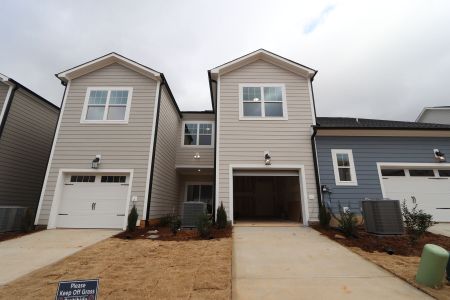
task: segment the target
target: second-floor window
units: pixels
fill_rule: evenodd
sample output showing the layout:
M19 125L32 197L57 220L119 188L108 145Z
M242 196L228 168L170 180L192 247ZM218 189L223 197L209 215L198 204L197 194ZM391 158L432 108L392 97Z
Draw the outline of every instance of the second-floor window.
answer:
M239 84L240 92L240 119L287 119L287 112L285 92L285 86L282 84Z
M213 144L213 122L208 122L197 121L193 122L183 122L183 145L186 146L211 147Z
M82 115L81 122L90 123L128 123L131 98L132 88L118 88L114 87L112 88L88 88Z

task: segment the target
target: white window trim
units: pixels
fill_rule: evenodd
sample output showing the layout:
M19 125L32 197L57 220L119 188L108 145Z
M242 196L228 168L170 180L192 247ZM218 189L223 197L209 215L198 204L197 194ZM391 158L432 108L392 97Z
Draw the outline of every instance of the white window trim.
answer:
M285 84L275 83L263 83L265 84L257 83L243 83L239 85L239 120L288 120L287 104L286 97L286 91ZM262 116L258 117L252 116L253 117L244 116L243 111L243 87L257 87L261 88L266 87L281 87L282 91L282 101L283 117L266 117L265 114L264 95L263 90L261 96L261 110Z
M332 157L333 167L335 178L335 183L336 185L347 186L356 186L358 185L357 180L354 161L352 151L351 149L332 149L331 151ZM337 158L336 154L347 154L349 158L350 169L350 173L352 180L350 181L341 181L339 176Z
M214 125L215 127L214 121L183 121L181 131L182 129L181 138L181 147L186 148L213 148L214 146ZM187 124L210 124L212 125L211 140L211 145L186 145L184 144L185 126ZM199 138L199 130L197 130L197 142L199 141L198 136Z
M214 199L214 191L213 182L211 181L202 181L200 182L190 181L185 183L185 194L184 201L187 202L188 192L188 186L193 185L205 185L212 186L213 188L213 193L212 195ZM213 204L213 202L210 203Z
M131 105L133 89L132 87L88 87L86 93L82 114L80 119L80 123L95 124L127 124L129 120L129 117ZM107 101L105 105L104 118L103 120L87 120L86 117L87 112L90 93L93 90L108 90ZM118 91L116 90L124 91L128 91L127 106L126 104L125 116L124 120L107 120L106 118L108 111L109 107L109 103L111 91Z

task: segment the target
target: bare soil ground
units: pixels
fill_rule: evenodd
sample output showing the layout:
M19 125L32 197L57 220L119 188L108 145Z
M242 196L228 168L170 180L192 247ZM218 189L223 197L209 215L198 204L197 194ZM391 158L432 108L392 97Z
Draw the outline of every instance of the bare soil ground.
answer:
M61 261L38 270L0 288L0 299L54 299L58 282L64 280L87 279L100 278L99 291L100 299L231 299L231 262L232 238L226 238L205 240L173 241L154 241L147 239L132 239L110 238L87 248Z
M420 256L424 245L428 243L439 245L446 249L450 249L450 238L445 236L428 233L414 245L411 244L408 236L379 236L367 233L361 228L358 229L358 238L345 238L336 230L331 228L325 229L319 226L314 226L314 228L329 238L348 248L352 251L390 272L433 297L437 299L450 299L450 287L444 283L441 289L435 289L420 285L415 282L415 278L420 260ZM394 255L390 255L385 251L389 248L394 251Z

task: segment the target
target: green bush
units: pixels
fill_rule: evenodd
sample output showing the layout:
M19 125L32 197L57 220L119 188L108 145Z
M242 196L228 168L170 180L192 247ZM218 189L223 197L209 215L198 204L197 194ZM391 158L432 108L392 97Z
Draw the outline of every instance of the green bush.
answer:
M212 223L208 214L204 213L198 217L197 224L197 229L200 236L200 237L205 239L210 237L210 234Z
M324 203L321 203L319 207L319 221L321 226L325 228L328 228L331 220L331 215L327 208L325 207Z
M127 229L128 232L134 232L136 229L136 225L138 218L138 214L135 205L133 205L133 207L130 212L128 216L128 220Z
M169 226L171 222L173 217L172 214L168 214L160 218L159 223L159 224L161 227L165 227Z
M222 201L221 204L217 210L217 227L218 229L222 229L226 228L228 223L227 218L227 214L224 207Z
M21 221L22 229L25 232L29 232L33 230L34 228L34 216L33 211L31 208L27 208L23 217L22 218L22 223Z
M355 237L357 236L356 232L357 222L356 215L349 209L348 208L345 212L344 210L340 205L339 207L340 213L340 217L338 220L338 227L341 232L347 237Z
M174 236L175 235L176 235L178 231L181 227L181 219L177 216L172 215L171 218L169 225L170 229Z
M407 232L409 235L412 243L415 243L422 237L429 227L431 227L434 223L432 219L432 215L426 213L421 209L417 209L417 203L410 211L408 208L404 200L402 203L402 213Z

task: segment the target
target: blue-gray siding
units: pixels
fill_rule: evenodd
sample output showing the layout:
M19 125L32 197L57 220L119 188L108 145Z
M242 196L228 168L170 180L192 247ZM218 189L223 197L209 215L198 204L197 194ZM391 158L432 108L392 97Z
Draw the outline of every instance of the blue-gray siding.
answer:
M433 155L433 149L438 147L442 152L450 154L450 138L401 137L335 137L317 136L316 140L320 179L321 185L326 185L331 188L332 194L324 194L324 200L331 204L334 211L337 211L338 203L344 206L349 206L354 212L360 212L360 201L366 198L379 199L382 195L377 168L377 162L412 163L435 163ZM351 149L353 153L356 174L358 186L336 186L332 160L331 149Z

